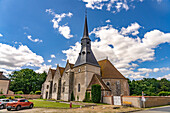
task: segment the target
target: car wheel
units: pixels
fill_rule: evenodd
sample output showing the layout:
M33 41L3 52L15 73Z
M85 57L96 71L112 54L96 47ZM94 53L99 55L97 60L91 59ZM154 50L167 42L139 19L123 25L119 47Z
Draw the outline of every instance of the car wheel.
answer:
M8 111L11 111L11 108L7 108Z
M4 109L6 107L4 105L0 105L0 109Z
M33 104L32 103L29 107L31 110L33 108Z
M18 111L22 108L21 107L19 104L16 108L16 111Z

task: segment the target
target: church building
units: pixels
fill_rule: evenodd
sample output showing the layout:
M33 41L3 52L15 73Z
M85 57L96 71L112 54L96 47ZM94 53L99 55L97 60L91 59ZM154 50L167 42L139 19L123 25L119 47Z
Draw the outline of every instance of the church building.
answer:
M71 64L67 59L66 67L60 67L58 64L56 69L49 69L47 77L45 82L43 83L42 88L42 95L43 99L54 99L59 100L70 101L71 97L72 92L73 93L76 101L82 101L85 97L85 92L91 92L91 86L94 84L99 84L101 87L101 95L104 96L117 96L124 95L128 96L129 94L129 87L127 78L124 77L114 66L108 59L100 60L102 61L97 61L95 57L91 48L91 41L89 37L88 30L87 20L87 16L85 16L84 32L81 41L81 50L75 64Z

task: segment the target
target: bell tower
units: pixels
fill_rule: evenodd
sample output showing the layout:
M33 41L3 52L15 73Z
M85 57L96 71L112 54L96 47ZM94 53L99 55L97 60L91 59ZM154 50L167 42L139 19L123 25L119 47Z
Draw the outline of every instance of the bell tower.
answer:
M74 88L75 100L79 101L83 101L83 100L85 96L86 89L88 86L94 74L99 74L100 76L100 67L91 49L91 41L89 37L88 30L87 19L87 15L85 15L84 31L83 36L81 40L81 50L78 57L76 62L74 66L74 76L75 74Z

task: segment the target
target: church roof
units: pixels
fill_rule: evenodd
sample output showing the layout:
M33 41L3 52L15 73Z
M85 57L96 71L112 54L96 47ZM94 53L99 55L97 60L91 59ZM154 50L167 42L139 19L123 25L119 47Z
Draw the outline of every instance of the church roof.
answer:
M9 79L3 75L0 75L0 80L11 80Z
M52 68L48 69L51 71L52 75L52 79L53 79L56 71L55 69L50 69Z
M97 74L94 74L87 88L87 90L91 90L91 86L94 84L97 84L101 86L101 90L104 91L110 91L110 90L105 83L101 80L101 76Z
M65 69L66 68L60 67L59 66L59 71L61 76L62 76Z
M73 69L74 65L74 64L69 63L71 69Z
M88 64L100 67L91 49L91 41L88 34L87 18L87 17L86 15L85 18L84 31L83 36L81 40L81 50L78 57L76 62L74 66L75 67L85 64Z
M112 64L108 59L106 59L104 60L98 61L99 64L101 68L101 73L102 79L126 79Z

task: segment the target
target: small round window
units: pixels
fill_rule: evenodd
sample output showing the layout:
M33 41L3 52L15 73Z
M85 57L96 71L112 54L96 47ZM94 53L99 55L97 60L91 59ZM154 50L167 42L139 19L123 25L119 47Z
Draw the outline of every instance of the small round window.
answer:
M107 82L107 86L110 86L110 84L111 83Z

